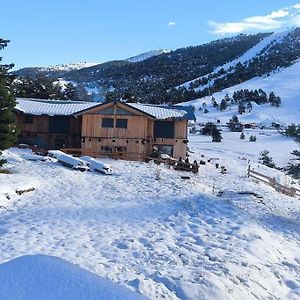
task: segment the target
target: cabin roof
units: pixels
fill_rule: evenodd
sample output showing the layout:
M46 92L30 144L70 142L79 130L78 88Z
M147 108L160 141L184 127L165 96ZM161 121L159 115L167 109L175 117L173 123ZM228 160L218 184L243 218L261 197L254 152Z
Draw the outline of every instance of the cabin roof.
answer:
M78 101L60 100L53 100L25 98L16 98L17 105L16 103L15 109L26 114L39 115L47 115L51 116L58 115L72 115L77 112L82 110L96 106L99 103L91 102Z
M22 98L17 98L17 103L15 109L26 114L39 115L47 115L51 116L58 115L74 115L81 114L95 107L99 107L108 103L86 102L81 101L59 100L42 99ZM192 107L178 106L164 106L147 104L135 103L123 103L121 104L127 105L156 119L160 119L161 120L170 118L190 120L195 120L195 116Z
M143 112L152 116L157 119L179 118L180 118L184 119L186 114L185 110L178 109L174 107L168 107L153 105L148 104L132 103L126 103L126 104Z
M195 120L196 119L194 113L192 109L192 107L176 106L165 106L149 104L134 103L130 103L120 102L121 103L126 106L128 106L153 118L156 119L162 120L170 118L179 119L191 120ZM88 108L83 110L76 113L76 115L80 115L90 110L90 108ZM97 105L97 107L101 108L100 107L107 104L108 103L102 103ZM114 102L114 103L118 103L119 102Z

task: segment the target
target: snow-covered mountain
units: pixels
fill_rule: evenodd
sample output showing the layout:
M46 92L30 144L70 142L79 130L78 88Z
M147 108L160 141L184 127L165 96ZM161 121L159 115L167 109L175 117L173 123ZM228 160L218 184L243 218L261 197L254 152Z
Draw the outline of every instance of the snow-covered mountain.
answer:
M132 63L135 63L143 61L150 58L161 54L168 53L171 51L169 50L165 49L162 49L158 50L154 50L135 56L131 57L125 60Z
M101 63L82 62L74 62L76 63L62 64L55 65L53 66L39 67L40 71L65 71L78 70L89 67L94 66Z
M269 52L274 45L282 43L287 36L295 31L295 28L291 28L283 31L274 33L266 37L253 47L251 48L240 56L233 60L215 68L214 71L189 81L181 84L176 88L183 87L197 91L203 90L205 88L212 87L217 79L221 79L225 77L226 72L232 73L233 69L235 69L238 64L249 65L253 60L258 58L262 56L268 56ZM204 84L197 84L197 82L205 78L210 78L208 83Z
M77 67L72 68L66 67L63 71L58 67L47 69L30 68L19 70L16 74L23 76L30 76L45 75L49 77L58 78L70 82L82 84L94 93L98 101L104 100L108 95L109 99L118 100L124 96L134 96L138 101L158 104L163 103L179 103L201 98L226 89L233 89L241 83L254 82L251 86L254 90L267 83L264 79L269 76L273 78L273 73L280 73L294 65L300 58L300 28L292 28L281 32L273 33L261 33L253 35L239 35L235 37L221 39L203 45L178 49L174 51L162 50L149 52L124 60L118 60L81 68ZM270 82L264 90L269 91L274 90L283 100L283 108L285 96L280 88L280 79L275 89ZM297 80L297 70L293 77L285 76L287 86L294 86L292 81Z

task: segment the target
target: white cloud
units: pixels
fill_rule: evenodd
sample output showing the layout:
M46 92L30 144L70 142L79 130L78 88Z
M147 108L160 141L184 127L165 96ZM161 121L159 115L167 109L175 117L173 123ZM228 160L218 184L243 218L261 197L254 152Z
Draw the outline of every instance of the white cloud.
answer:
M170 21L168 24L168 26L172 27L176 26L176 22L174 21Z
M300 16L300 3L293 6L274 11L269 14L261 16L254 16L243 19L237 22L228 22L222 23L211 21L207 23L213 28L212 33L222 35L236 33L240 33L249 31L262 30L273 30L280 29L284 27L293 26L299 26Z
M300 3L298 3L294 5L294 8L299 9L300 9Z

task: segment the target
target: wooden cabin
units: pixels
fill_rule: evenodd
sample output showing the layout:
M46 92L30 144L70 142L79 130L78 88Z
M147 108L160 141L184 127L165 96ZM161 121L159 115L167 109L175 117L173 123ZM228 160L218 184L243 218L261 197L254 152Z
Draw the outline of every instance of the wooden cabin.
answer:
M76 118L73 114L79 110L84 109L88 107L95 106L95 103L77 102L72 101L50 100L17 98L17 104L15 109L17 125L19 132L18 141L16 142L45 149L77 148L81 148L81 118Z
M159 152L167 154L172 157L178 158L180 157L185 158L187 150L187 130L188 120L196 118L190 108L176 107L166 107L134 103L112 102L98 105L84 110L75 114L75 116L82 116L82 144L81 149L83 155L89 155L94 157L105 156L118 156L130 160L142 160L152 155L154 149Z
M164 153L176 158L185 158L187 150L187 128L188 120L196 120L192 108L179 106L169 107L135 103L113 102L100 104L93 102L29 99L18 98L15 110L17 118L17 125L20 131L18 142L47 149L73 150L78 153L95 157L105 156L118 157L129 160L143 160L154 153Z

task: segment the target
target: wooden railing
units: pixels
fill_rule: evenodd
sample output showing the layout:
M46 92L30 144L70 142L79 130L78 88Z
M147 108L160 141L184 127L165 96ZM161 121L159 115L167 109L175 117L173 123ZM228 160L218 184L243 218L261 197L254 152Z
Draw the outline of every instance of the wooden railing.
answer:
M270 186L276 190L277 191L292 197L299 196L300 196L300 190L296 188L292 187L285 186L277 182L275 178L272 178L256 171L252 170L251 169L250 164L248 167L247 173L248 177L251 177L256 179Z

